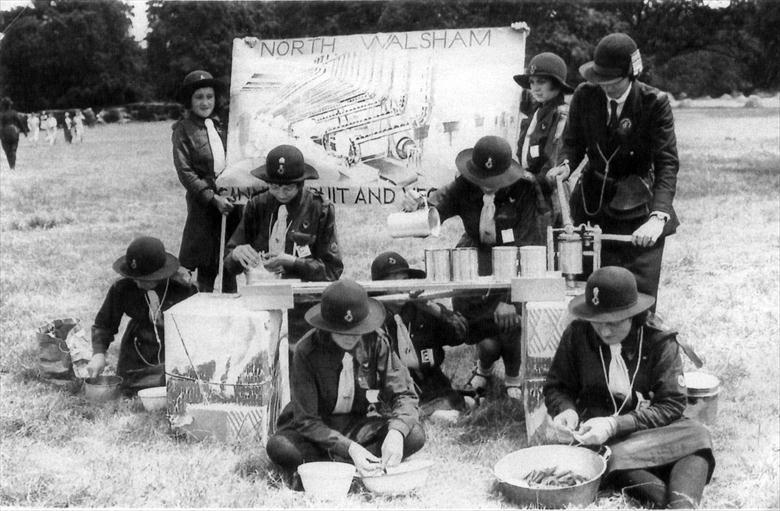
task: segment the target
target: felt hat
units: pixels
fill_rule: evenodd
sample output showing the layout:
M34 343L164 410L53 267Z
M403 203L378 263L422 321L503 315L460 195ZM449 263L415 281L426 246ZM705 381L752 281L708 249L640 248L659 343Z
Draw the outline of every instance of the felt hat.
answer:
M163 244L158 238L143 236L133 240L127 248L125 255L117 259L113 264L113 269L122 276L138 280L149 281L166 279L175 273L180 265L178 259L173 255L166 252Z
M627 77L634 77L639 75L642 69L640 53L634 40L625 33L614 33L606 36L599 41L594 53L594 59L580 66L579 71L582 76L591 83L607 83Z
M411 279L422 279L426 277L426 272L423 270L410 268L406 259L396 252L392 251L388 251L380 254L373 260L371 267L371 277L373 281L383 280L389 277L396 278L401 275Z
M464 178L478 186L495 190L509 186L519 180L523 174L522 167L512 159L512 150L508 142L501 137L493 136L486 136L479 139L473 148L461 151L456 157L456 167Z
M539 54L532 58L526 70L526 74L520 74L513 77L515 82L522 87L526 89L530 89L530 77L535 76L542 76L551 78L557 83L561 90L567 93L573 92L573 88L566 83L567 67L563 59L554 53L549 52L545 52Z
M224 94L226 88L223 82L215 78L208 72L204 70L195 70L186 75L180 88L177 94L178 101L189 106L192 95L197 89L207 87L212 87L217 96Z
M614 322L628 319L652 307L655 301L654 297L637 291L636 279L630 271L624 268L615 266L607 266L594 271L587 280L585 294L577 296L571 301L568 308L570 313L577 318L595 322Z
M342 279L331 284L323 291L320 303L313 306L305 314L305 319L312 327L333 333L352 335L361 335L369 333L377 329L385 322L385 308L379 301L368 297L366 290L358 283L349 279Z
M266 163L252 170L250 174L268 183L283 184L288 184L301 182L307 179L317 179L319 176L316 170L310 165L304 162L304 157L300 150L294 146L290 145L280 145L270 150L266 158Z

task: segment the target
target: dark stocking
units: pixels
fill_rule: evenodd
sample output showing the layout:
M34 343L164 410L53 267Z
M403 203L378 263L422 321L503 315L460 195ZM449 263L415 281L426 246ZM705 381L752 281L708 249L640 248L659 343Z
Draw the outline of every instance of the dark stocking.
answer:
M641 469L630 469L632 470L616 471L612 476L614 485L623 491L628 496L649 504L654 507L661 508L665 507L666 503L667 486L659 477L647 470Z
M668 493L668 507L674 509L689 509L698 507L707 478L709 467L708 461L703 457L697 454L691 454L677 461L672 467L669 478Z

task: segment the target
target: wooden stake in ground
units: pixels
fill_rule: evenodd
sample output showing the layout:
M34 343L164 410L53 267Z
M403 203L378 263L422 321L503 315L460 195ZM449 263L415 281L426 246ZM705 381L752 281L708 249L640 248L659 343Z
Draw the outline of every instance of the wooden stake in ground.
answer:
M218 266L218 273L216 279L214 290L217 293L222 293L223 283L224 257L226 230L226 223L227 215L223 214L221 218L220 248Z

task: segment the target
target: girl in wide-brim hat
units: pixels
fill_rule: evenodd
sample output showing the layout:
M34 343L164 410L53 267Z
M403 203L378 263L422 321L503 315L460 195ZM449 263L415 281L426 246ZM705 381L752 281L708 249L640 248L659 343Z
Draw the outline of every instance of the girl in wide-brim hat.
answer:
M99 376L106 366L106 353L116 334L125 315L130 318L121 341L117 366L117 375L123 379L122 386L129 393L145 388L165 385L163 312L196 292L193 286L175 277L180 264L176 257L166 251L162 241L153 237L143 236L133 240L127 248L126 252L113 263L113 269L123 277L112 284L101 307L96 316L92 331L93 356L87 368L91 376Z
M585 294L574 298L568 310L576 319L563 333L543 388L545 403L558 439L563 442L575 441L587 445L608 445L612 451L607 470L607 483L654 507L698 508L705 484L710 480L715 464L709 430L696 421L683 417L687 396L679 343L674 332L662 330L658 321L647 312L655 301L652 296L638 292L634 275L625 268L611 266L595 270L588 279Z

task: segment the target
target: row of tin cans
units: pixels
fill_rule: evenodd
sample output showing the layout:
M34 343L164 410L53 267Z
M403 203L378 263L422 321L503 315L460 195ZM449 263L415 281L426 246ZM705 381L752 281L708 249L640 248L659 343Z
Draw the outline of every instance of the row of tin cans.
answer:
M425 249L425 265L428 280L436 282L463 281L475 280L479 277L477 248L448 248ZM522 247L508 246L492 247L492 258L493 276L495 280L509 280L518 276L536 277L545 275L547 262L545 246L526 246Z

